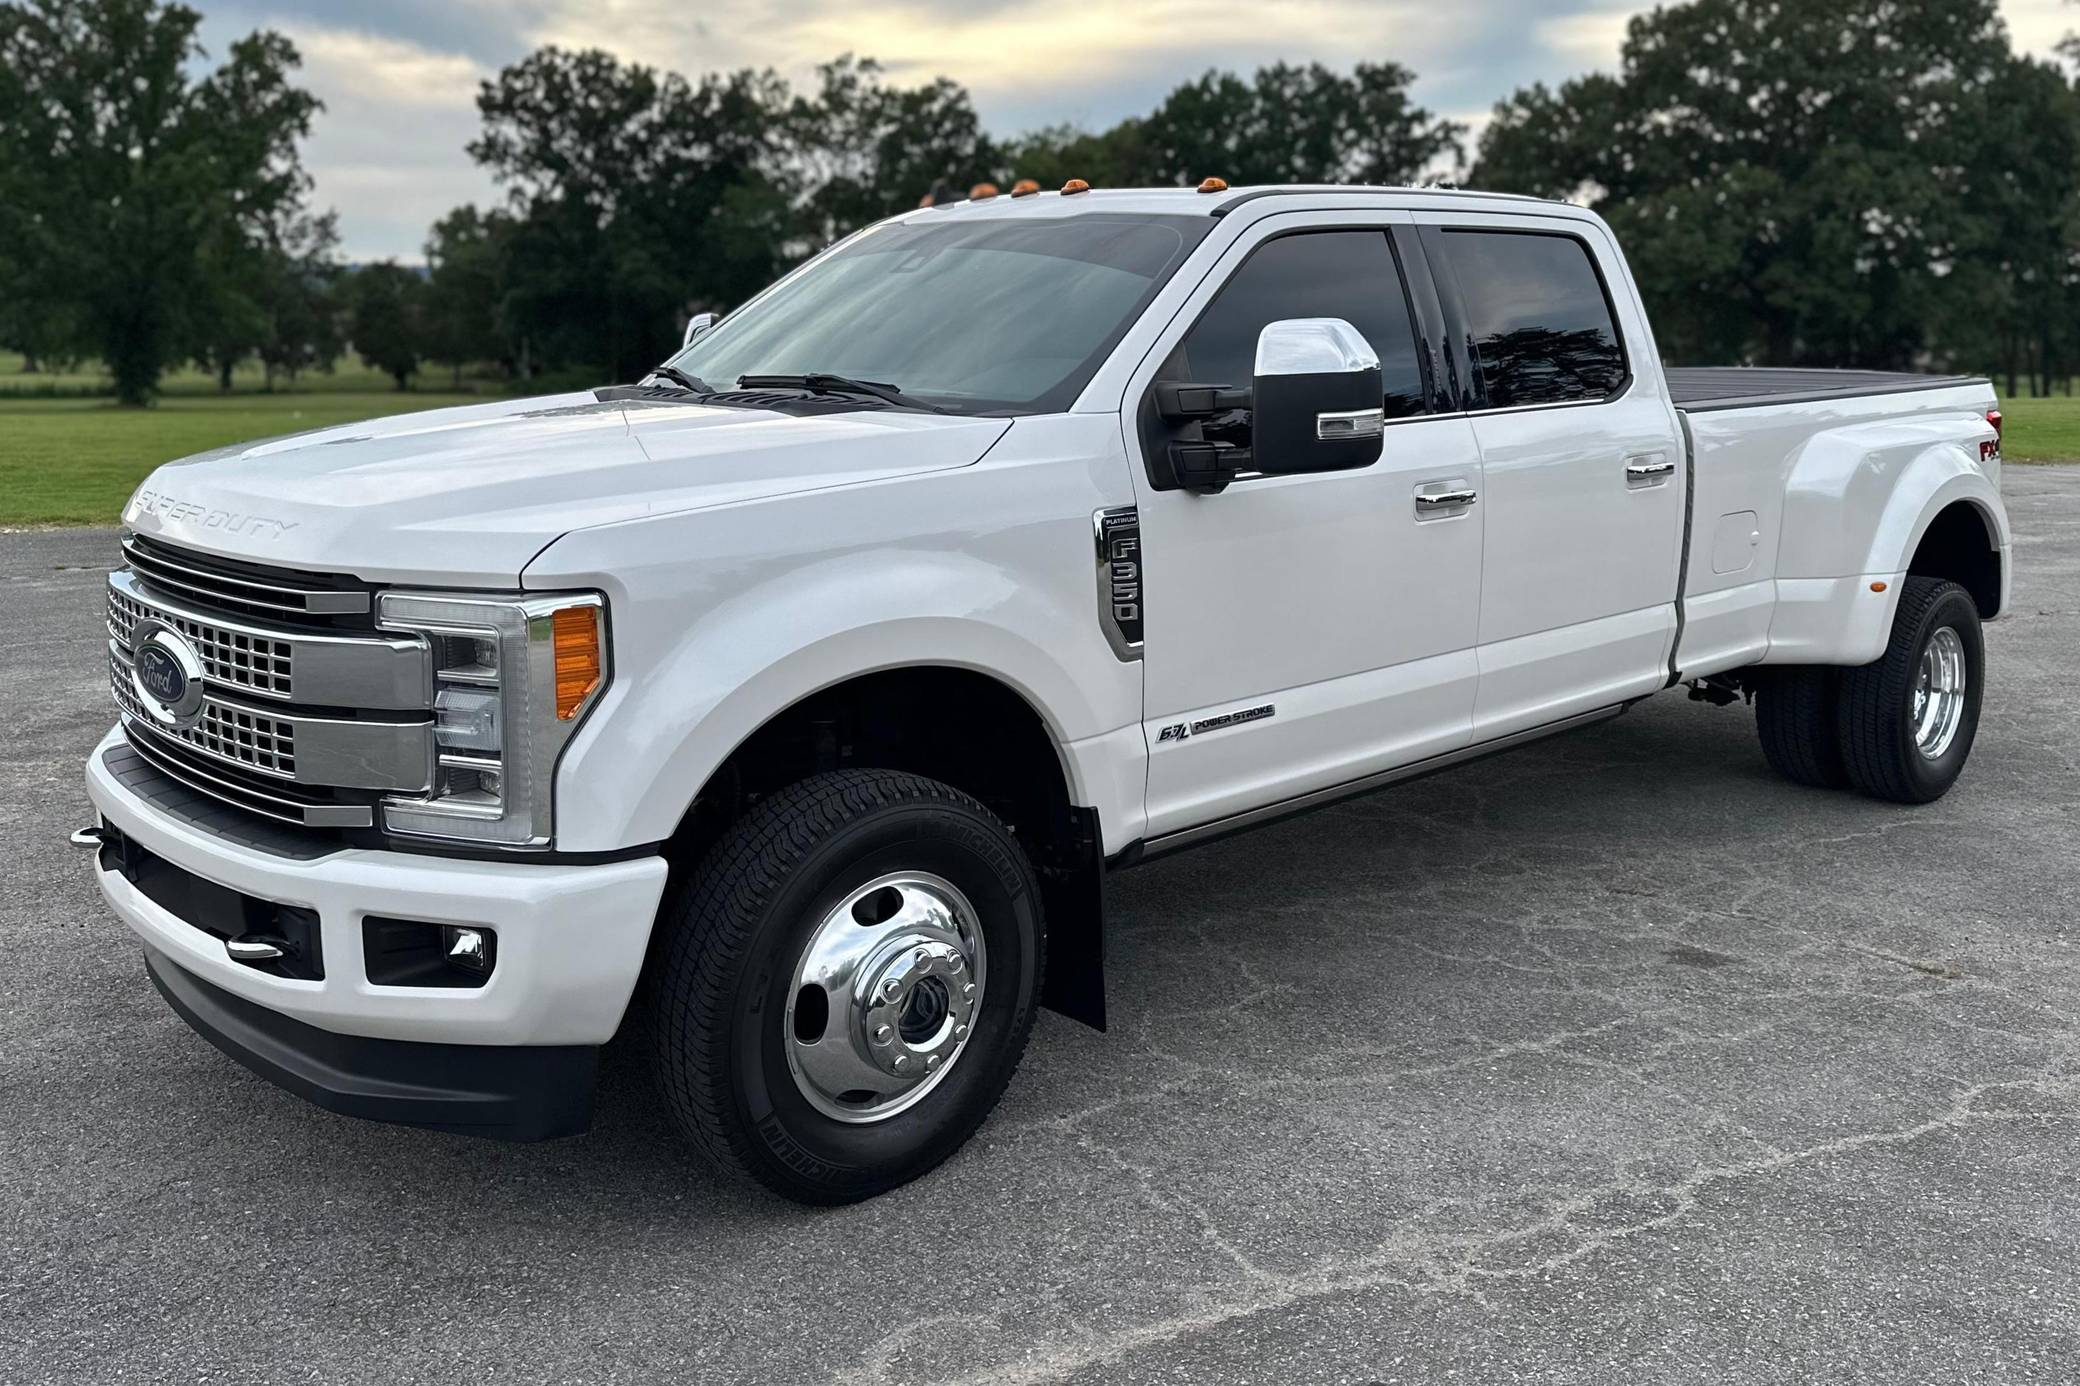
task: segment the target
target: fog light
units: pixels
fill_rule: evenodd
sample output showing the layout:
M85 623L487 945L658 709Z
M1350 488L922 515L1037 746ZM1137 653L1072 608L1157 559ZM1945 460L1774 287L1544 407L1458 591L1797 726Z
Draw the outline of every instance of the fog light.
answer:
M490 973L494 960L493 935L489 930L450 925L443 928L443 950L447 960L452 965L481 975Z

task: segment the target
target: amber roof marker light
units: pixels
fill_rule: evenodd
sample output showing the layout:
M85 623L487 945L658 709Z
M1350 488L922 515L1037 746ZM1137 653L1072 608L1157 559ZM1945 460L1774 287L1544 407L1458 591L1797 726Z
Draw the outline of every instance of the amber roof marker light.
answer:
M1071 195L1083 193L1090 190L1090 184L1085 180L1078 178L1071 178L1065 182L1061 190L1062 195Z
M1040 190L1040 186L1036 179L1027 178L1016 181L1009 195L1015 198L1019 198L1037 194Z
M996 184L988 182L980 182L971 187L969 195L970 200L985 200L996 197L999 193L999 189Z
M1202 194L1210 194L1228 191L1229 185L1225 179L1210 176L1204 179L1197 187L1197 191Z

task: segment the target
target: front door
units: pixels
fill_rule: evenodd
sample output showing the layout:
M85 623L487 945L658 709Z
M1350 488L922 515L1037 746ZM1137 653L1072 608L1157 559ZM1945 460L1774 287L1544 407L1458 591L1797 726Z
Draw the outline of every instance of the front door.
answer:
M1481 466L1470 422L1442 407L1417 324L1435 315L1416 310L1389 225L1407 216L1378 212L1270 218L1228 250L1129 389L1129 410L1143 405L1158 381L1249 386L1259 334L1273 320L1341 317L1363 333L1382 361L1387 422L1381 459L1366 469L1293 476L1245 476L1216 495L1155 487L1145 450L1163 445L1131 412L1125 423L1135 459L1145 581L1145 731L1149 745L1148 832L1151 838L1217 821L1463 746L1471 734L1484 506L1436 502L1444 495L1478 492Z

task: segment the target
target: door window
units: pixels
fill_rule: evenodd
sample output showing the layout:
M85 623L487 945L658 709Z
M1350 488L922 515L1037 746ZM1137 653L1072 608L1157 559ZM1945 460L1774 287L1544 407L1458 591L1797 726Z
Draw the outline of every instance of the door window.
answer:
M1247 387L1253 378L1258 335L1272 322L1292 318L1333 317L1349 321L1367 340L1381 361L1387 419L1424 413L1422 372L1407 298L1389 240L1381 230L1315 231L1276 238L1259 247L1225 285L1181 345L1170 374L1199 383Z
M1626 361L1608 296L1586 244L1571 236L1538 233L1451 230L1441 238L1463 305L1490 409L1605 399L1616 393L1627 380Z

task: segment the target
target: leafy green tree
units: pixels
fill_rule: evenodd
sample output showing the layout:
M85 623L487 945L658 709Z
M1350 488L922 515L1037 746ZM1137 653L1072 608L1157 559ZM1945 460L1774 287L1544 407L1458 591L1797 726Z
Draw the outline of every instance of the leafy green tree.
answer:
M478 101L485 128L469 150L509 191L513 228L506 312L523 355L567 364L605 366L624 378L643 372L677 345L683 312L693 298L731 305L765 285L800 249L799 221L786 177L788 87L770 73L711 74L694 83L601 53L544 48L484 85Z
M965 89L943 77L924 86L905 89L885 85L877 63L847 55L819 68L819 90L792 103L789 118L793 163L790 181L806 189L803 210L818 246L875 220L917 206L920 197L943 183L963 190L995 175L1001 155L984 133Z
M354 349L366 365L391 376L400 392L407 389L427 354L425 316L426 282L420 273L389 260L359 267L347 280L345 296L349 311L349 335Z
M267 319L257 350L271 391L278 375L286 374L292 382L309 368L329 371L345 347L341 326L342 308L337 290L341 272L336 260L338 237L335 214L298 218L280 227L262 265L257 296Z
M1415 74L1395 63L1358 64L1349 77L1314 63L1300 68L1282 63L1260 69L1249 82L1233 74L1211 72L1176 89L1137 129L1144 181L1166 184L1188 183L1216 175L1234 184L1351 182L1407 183L1456 150L1463 128L1416 105L1408 92Z
M1348 76L1320 65L1263 67L1249 78L1213 70L1178 87L1152 112L1095 134L1063 126L1032 132L1008 146L1005 163L1016 176L1033 177L1046 188L1078 176L1098 186L1179 185L1216 175L1235 185L1263 183L1409 183L1441 165L1457 165L1464 128L1417 105L1409 92L1415 74L1395 63L1359 64Z
M1044 189L1057 189L1070 179L1079 177L1097 187L1130 187L1157 181L1148 171L1154 162L1145 149L1143 120L1130 118L1102 132L1089 132L1067 124L1033 130L1007 144L1003 154L1003 177L1035 179Z
M1653 310L1664 355L1791 364L1907 366L1966 342L1967 291L2024 225L2059 225L2072 198L2072 168L2056 171L2058 143L2072 139L2071 111L2040 68L2015 58L1993 0L1697 0L1633 18L1617 73L1521 90L1500 105L1481 141L1473 182L1484 187L1585 200L1614 222ZM2021 177L2014 163L2018 136L2043 177ZM2018 252L2040 265L2056 258L2039 237Z
M511 220L499 211L483 212L473 206L460 207L435 223L425 249L429 268L425 299L426 353L428 360L450 367L458 390L465 365L481 361L512 362L504 326L503 297L512 228Z
M296 150L320 104L290 80L300 59L286 38L262 31L233 43L222 65L201 77L196 11L157 0L20 0L0 4L0 237L24 272L68 289L85 338L107 362L123 401L144 403L167 364L190 352L225 280L209 271L286 203L300 203L309 186Z

